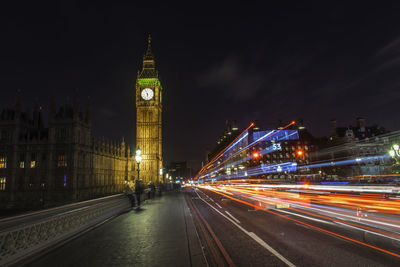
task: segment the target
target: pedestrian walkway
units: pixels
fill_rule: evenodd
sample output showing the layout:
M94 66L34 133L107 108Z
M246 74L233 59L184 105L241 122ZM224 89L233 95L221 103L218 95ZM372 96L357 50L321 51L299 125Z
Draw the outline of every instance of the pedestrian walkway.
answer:
M151 200L147 200L140 210L132 210L119 216L54 250L34 261L29 263L28 266L205 266L205 262L190 213L185 201L183 193L171 192Z

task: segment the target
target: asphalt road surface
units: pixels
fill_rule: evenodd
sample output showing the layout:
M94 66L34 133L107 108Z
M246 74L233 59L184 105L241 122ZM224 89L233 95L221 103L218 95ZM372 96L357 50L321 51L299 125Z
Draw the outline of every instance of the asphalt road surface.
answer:
M187 201L193 203L192 210L196 209L209 225L234 265L239 266L400 266L400 260L398 256L400 243L394 239L389 239L384 236L378 236L372 233L331 220L305 214L288 209L274 209L268 210L258 209L226 197L210 190L193 188L186 188Z

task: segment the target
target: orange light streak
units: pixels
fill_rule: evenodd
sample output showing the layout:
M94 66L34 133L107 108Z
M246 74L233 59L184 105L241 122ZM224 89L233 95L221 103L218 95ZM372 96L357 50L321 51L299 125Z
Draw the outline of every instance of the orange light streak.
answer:
M267 210L263 209L256 205L251 203L228 195L216 190L214 190L210 188L204 188L216 193L243 204L252 207L257 210L264 210L265 212L273 214L281 217L301 224L322 232L353 242L373 249L393 256L400 258L400 254L395 253L378 247L372 245L352 238L324 229L310 224L293 218L287 216L270 210Z

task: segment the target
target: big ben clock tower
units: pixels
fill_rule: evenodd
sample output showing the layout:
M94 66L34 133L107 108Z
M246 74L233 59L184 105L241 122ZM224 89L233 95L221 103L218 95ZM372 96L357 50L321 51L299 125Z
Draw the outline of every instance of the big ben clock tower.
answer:
M136 147L141 149L142 155L142 160L140 164L140 177L145 185L150 181L157 183L161 181L161 177L160 170L163 164L162 153L162 87L158 76L158 72L155 67L155 61L151 49L151 38L149 34L147 49L143 57L142 70L138 72L136 84L136 110L137 114L136 127Z

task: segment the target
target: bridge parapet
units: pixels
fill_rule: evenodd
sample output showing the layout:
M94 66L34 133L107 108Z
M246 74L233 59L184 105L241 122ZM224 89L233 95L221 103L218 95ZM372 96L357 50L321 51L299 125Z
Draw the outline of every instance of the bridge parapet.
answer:
M55 246L80 233L95 226L100 223L129 209L130 205L128 198L122 194L102 198L63 206L51 209L26 214L0 220L0 266L9 266L17 263L48 248Z

